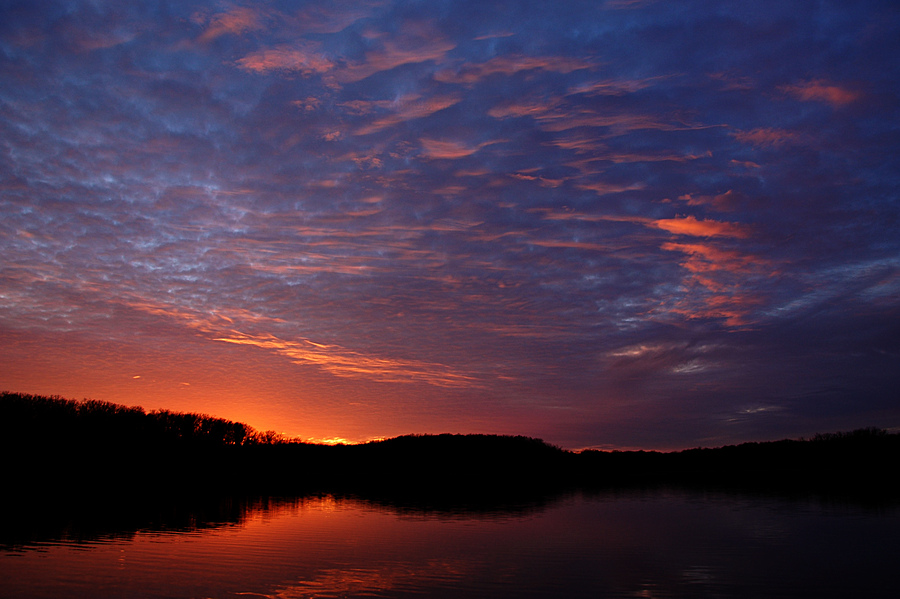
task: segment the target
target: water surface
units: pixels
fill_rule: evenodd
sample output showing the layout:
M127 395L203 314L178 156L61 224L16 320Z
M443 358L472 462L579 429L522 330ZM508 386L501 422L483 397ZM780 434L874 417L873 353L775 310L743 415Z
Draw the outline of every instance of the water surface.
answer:
M75 522L51 533L5 539L0 548L0 597L195 597L199 598L402 597L900 597L896 566L900 552L900 515L896 509L827 504L820 501L680 491L649 491L565 496L552 501L490 510L438 510L327 496L258 501L232 506L222 514L180 513L175 520L165 518L91 529Z

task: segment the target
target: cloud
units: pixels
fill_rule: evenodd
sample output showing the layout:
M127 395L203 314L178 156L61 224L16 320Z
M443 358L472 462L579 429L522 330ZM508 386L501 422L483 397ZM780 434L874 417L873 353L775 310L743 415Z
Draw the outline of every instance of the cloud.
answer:
M569 89L569 94L583 94L589 96L620 96L633 93L650 87L656 83L669 79L665 76L640 79L608 79L587 83L583 83Z
M235 62L242 69L260 74L272 71L298 72L304 75L309 75L328 72L334 68L335 64L318 50L319 45L308 41L308 43L261 50L250 54Z
M747 131L737 131L730 134L739 141L759 147L765 147L776 148L791 144L797 144L803 142L803 136L799 133L781 129L765 128L758 128Z
M567 178L552 178L524 173L510 173L508 176L515 179L523 181L531 181L537 183L543 187L552 188L560 187L566 182Z
M652 222L650 218L639 216L618 215L604 214L591 214L573 211L565 211L561 212L554 209L537 208L529 211L541 214L543 219L555 221L607 222L624 222L641 224L646 225Z
M434 77L438 81L445 83L453 83L471 85L493 75L500 75L509 76L524 71L539 70L558 73L570 73L577 70L587 69L595 67L593 62L580 58L566 57L512 56L500 56L483 63L466 63L455 69L443 69L435 73Z
M758 266L762 266L768 263L746 254L732 250L725 250L708 243L691 243L665 242L659 247L666 251L680 251L691 258L683 266L694 273L725 270L735 273L744 273L754 271Z
M431 159L457 159L469 156L477 152L483 147L500 142L496 141L485 142L472 146L460 141L445 141L426 138L422 138L421 142L423 149L422 156Z
M376 1L344 0L338 0L326 3L311 3L300 9L296 15L297 27L298 32L303 34L310 33L326 34L339 32L358 21L373 14L373 9L382 4Z
M580 104L574 105L559 97L538 99L518 99L493 106L488 112L489 116L499 119L529 117L535 119L542 130L550 132L562 132L587 127L609 129L609 135L618 136L641 130L680 131L700 130L720 127L724 125L705 125L676 119L666 120L655 114L643 114L631 112L625 109L600 112L591 106Z
M575 186L580 189L593 191L602 196L608 194L621 193L629 191L636 191L646 188L646 184L642 183L620 184L616 184L604 182L592 182L588 183L581 183Z
M218 14L210 18L206 28L198 40L207 43L227 34L240 35L248 31L260 30L264 28L263 17L260 13L252 9L244 7L236 7L226 12Z
M551 132L559 132L581 127L596 127L609 128L612 135L622 135L633 131L646 130L672 131L695 130L703 129L709 126L673 121L667 122L661 119L657 115L617 113L613 114L602 114L590 109L582 109L577 111L568 112L562 111L539 115L535 115L542 129Z
M678 200L686 202L690 206L708 206L716 210L727 211L735 209L742 196L733 190L729 190L721 194L713 195L703 195L685 194L678 197Z
M543 98L541 99L519 99L495 105L488 110L487 114L492 117L499 119L510 118L516 118L530 116L534 118L538 118L547 114L561 103L562 98Z
M860 93L820 80L812 80L796 84L784 86L779 89L803 101L814 101L825 102L836 108L840 108L855 102L861 97Z
M478 36L472 39L477 41L500 38L512 37L518 34L514 32L510 31L498 31L500 32L489 33Z
M594 154L609 150L607 147L597 136L579 132L560 136L556 138L549 143L557 147L568 150L572 150L580 154Z
M274 351L301 365L313 365L340 377L359 377L382 382L421 382L442 387L459 387L470 388L479 386L478 381L472 377L456 373L444 365L412 360L381 358L350 351L338 346L316 343L310 340L290 341L281 339L271 334L253 335L235 332L213 340L233 344L253 346Z
M207 43L225 35L239 36L249 32L270 30L277 33L279 37L294 37L311 34L328 34L337 33L361 19L373 15L373 9L380 3L355 0L338 0L327 5L316 3L305 6L292 15L259 6L250 7L235 7L227 11L208 17L200 12L191 19L196 23L206 26L198 41Z
M299 109L307 112L311 112L316 110L320 108L322 104L322 100L313 96L311 96L301 100L295 100L290 103L295 106Z
M353 115L367 115L379 110L389 110L394 104L395 100L354 100L338 103L338 106Z
M684 253L688 258L680 265L688 271L682 281L683 294L668 311L674 314L682 315L690 319L722 319L727 326L742 327L750 325L752 312L764 302L756 287L747 284L748 277L752 275L770 276L775 273L767 272L770 263L739 251L721 249L708 243L681 243L665 242L660 249Z
M448 95L421 99L417 96L401 98L392 102L377 102L377 108L390 108L394 113L375 120L355 130L356 135L366 135L378 132L403 122L427 117L459 103L462 99L456 95ZM369 107L364 108L358 103L350 108L357 110L365 110ZM376 103L368 103L372 108L376 107Z
M668 153L653 154L645 153L610 153L600 158L617 164L628 163L657 162L685 162L710 156L708 155L683 155Z
M351 83L360 81L378 73L391 70L404 65L421 63L429 61L441 62L448 52L454 49L457 44L440 33L430 22L405 22L400 30L399 35L388 37L378 34L374 35L372 41L375 46L372 50L367 51L363 60L349 64L336 73L336 78L342 83Z
M704 219L700 220L692 216L682 217L683 218L660 219L651 221L651 225L675 234L704 237L722 237L745 238L749 236L749 232L745 226L735 223L717 221Z

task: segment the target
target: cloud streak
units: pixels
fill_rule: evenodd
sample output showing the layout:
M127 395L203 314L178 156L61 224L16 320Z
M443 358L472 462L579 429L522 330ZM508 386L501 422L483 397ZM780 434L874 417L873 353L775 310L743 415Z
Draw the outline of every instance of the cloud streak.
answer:
M338 376L359 377L382 382L423 382L441 387L459 387L470 388L479 386L475 378L455 373L443 365L416 361L391 359L368 356L336 346L319 344L305 339L301 341L286 341L271 335L250 335L234 333L226 337L216 337L214 341L251 346L274 351L301 365L314 365Z

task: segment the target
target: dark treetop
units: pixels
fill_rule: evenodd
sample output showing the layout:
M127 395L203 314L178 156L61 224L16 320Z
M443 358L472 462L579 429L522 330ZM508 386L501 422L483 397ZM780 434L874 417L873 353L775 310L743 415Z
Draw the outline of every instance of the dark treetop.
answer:
M818 435L808 440L787 440L665 453L641 451L567 451L530 437L487 435L410 435L358 445L319 445L285 439L272 432L261 433L244 424L200 414L154 411L91 400L81 401L4 392L0 396L1 449L5 457L4 476L10 496L25 496L38 492L74 494L222 492L283 493L329 492L398 497L513 497L565 490L614 488L624 486L685 485L748 490L807 492L889 498L898 497L894 474L900 457L900 435L876 429Z

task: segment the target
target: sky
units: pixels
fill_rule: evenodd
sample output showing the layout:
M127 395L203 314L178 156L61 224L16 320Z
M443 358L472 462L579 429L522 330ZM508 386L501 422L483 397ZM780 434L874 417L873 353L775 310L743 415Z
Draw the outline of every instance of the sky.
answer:
M210 414L308 440L357 442L412 433L521 433L567 448L673 449L797 437L869 426L900 428L900 4L890 1L443 0L150 2L1 0L0 5L0 389Z

